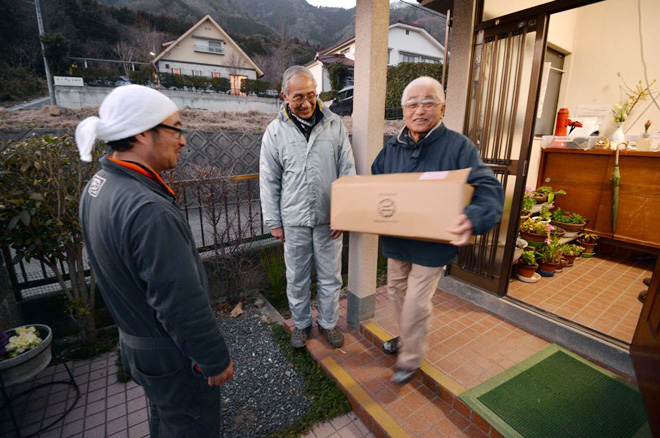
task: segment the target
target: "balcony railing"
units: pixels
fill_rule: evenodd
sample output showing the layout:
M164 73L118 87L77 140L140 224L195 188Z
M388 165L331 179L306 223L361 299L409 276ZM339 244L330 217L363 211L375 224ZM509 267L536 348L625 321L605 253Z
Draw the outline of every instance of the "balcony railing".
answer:
M197 52L209 53L216 54L224 54L224 52L223 48L219 47L212 47L203 45L199 45L195 44L193 49Z

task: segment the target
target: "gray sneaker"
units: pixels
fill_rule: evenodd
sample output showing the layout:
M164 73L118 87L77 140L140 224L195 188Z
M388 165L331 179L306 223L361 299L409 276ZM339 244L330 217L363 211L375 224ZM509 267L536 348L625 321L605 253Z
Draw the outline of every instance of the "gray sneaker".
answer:
M391 379L391 382L397 384L402 385L407 383L412 380L416 373L417 369L412 370L398 369L397 370Z
M319 332L325 336L327 340L331 347L335 348L339 348L343 346L344 342L344 338L343 334L339 332L336 328L325 329L319 325Z
M305 343L308 338L311 331L311 326L303 329L295 328L291 334L290 342L292 347L297 349L305 347Z

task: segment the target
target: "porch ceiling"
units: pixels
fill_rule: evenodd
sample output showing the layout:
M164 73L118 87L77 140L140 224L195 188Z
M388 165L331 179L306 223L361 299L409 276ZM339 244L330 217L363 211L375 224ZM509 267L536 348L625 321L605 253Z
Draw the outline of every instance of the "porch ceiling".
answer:
M446 13L447 10L453 9L454 0L417 0L420 4L432 10L443 13Z

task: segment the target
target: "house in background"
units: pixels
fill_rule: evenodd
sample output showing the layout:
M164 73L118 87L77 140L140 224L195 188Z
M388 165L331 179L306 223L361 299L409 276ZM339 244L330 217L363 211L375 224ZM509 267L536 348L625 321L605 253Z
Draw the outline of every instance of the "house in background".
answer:
M404 62L421 63L443 63L445 56L445 47L433 37L421 25L400 21L389 26L388 43L388 65L392 66ZM353 79L353 71L355 56L355 38L354 36L316 54L315 59L305 65L312 73L317 83L317 92L329 91L331 87L327 66L335 62L341 62L349 67L350 74L344 86L352 85Z
M239 94L243 83L246 79L254 80L264 74L251 59L210 16L207 15L198 22L176 40L162 44L164 49L153 61L160 73L167 73L177 75L203 76L214 78L230 78L232 94Z

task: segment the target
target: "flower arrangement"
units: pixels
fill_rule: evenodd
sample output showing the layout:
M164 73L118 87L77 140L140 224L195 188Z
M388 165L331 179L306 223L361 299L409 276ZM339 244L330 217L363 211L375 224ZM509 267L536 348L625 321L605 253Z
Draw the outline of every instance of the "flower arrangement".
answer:
M42 341L39 333L34 326L30 326L26 327L19 327L13 330L14 334L10 336L6 333L0 332L0 360L3 360L15 357L39 345ZM5 343L3 346L3 337L5 339Z
M616 73L624 85L619 87L627 97L623 104L615 104L613 111L612 109L613 119L613 123L618 124L625 122L632 111L636 104L647 99L652 94L652 87L656 80L652 82L645 87L643 87L641 79L633 88L629 87L623 79L620 73Z
M563 253L563 246L556 237L547 240L537 251L537 258L541 261L548 263L560 263Z

